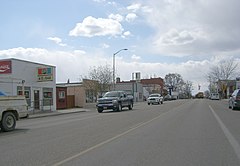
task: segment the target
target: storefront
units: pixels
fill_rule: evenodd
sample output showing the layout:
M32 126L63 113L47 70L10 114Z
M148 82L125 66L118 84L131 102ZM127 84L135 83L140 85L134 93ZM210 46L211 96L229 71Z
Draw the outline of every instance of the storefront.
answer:
M0 91L9 96L20 95L25 94L30 111L43 111L47 110L56 111L56 67L48 65L37 63L16 59L10 58L12 59L8 59L0 60Z

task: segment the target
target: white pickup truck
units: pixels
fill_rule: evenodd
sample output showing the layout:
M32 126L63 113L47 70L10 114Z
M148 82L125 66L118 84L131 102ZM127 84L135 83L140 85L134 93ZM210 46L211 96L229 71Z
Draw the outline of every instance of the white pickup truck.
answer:
M0 127L2 131L11 131L15 129L16 125L16 121L24 117L28 117L27 103L25 97L23 96L0 96Z

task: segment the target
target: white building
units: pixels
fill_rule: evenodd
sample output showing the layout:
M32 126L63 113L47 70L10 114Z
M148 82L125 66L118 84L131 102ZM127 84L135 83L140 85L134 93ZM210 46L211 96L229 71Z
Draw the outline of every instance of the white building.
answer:
M56 67L48 65L37 63L16 59L10 58L12 59L6 59L0 60L0 91L7 95L7 96L22 95L22 90L24 86L24 93L26 97L30 112L31 111L42 111L47 110L56 111Z

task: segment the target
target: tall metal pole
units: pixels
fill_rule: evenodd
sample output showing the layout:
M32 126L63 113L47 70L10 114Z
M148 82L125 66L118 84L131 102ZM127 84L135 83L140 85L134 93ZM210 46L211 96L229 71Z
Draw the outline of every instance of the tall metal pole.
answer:
M116 54L114 52L113 57L113 90L115 90L115 56Z
M125 50L129 50L127 49L120 49L120 50L114 53L113 56L113 90L115 90L115 58L116 54L117 54L122 51Z

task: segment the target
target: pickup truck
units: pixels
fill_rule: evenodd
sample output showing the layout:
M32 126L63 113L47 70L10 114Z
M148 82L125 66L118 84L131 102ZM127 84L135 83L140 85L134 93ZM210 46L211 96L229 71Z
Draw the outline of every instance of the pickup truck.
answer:
M16 125L16 121L24 117L28 117L27 103L25 97L23 96L0 96L0 127L2 131L11 131L15 129Z
M128 95L123 91L109 91L102 97L97 100L97 104L96 106L99 113L101 113L104 111L102 110L113 109L115 111L122 111L123 106L124 107L128 107L129 110L132 110L133 106L133 97Z

